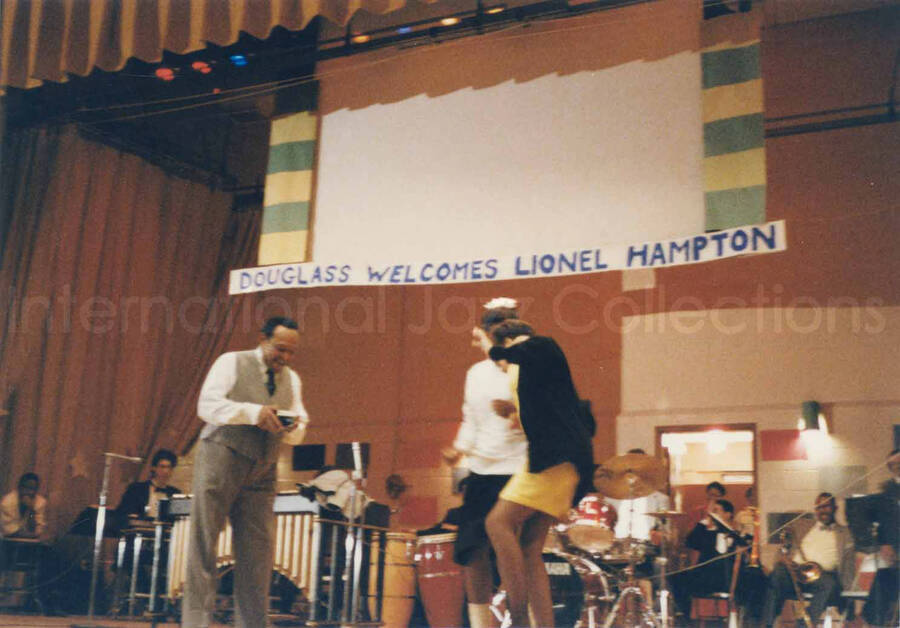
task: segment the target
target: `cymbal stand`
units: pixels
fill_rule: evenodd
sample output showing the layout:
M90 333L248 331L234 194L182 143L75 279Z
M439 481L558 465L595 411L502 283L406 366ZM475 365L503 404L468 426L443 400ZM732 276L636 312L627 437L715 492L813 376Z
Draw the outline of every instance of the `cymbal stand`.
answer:
M84 625L72 624L73 628L97 628L94 622L96 596L101 558L102 540L104 535L106 518L109 477L110 470L113 459L127 460L133 462L142 462L141 458L112 453L104 452L105 461L99 498L99 505L95 525L95 532L91 578L88 609L88 624Z
M660 551L660 555L656 557L655 561L659 566L660 588L659 593L659 616L661 628L669 628L672 618L673 602L671 593L667 587L666 569L668 561L667 537L671 531L671 522L667 517L662 523L669 528L663 531Z
M636 604L642 606L640 621L634 624L659 628L659 625L653 616L652 609L652 604L648 604L643 592L635 580L635 541L631 535L633 522L633 489L637 478L629 473L628 481L629 487L629 497L631 509L628 530L628 565L626 569L626 575L625 586L620 590L619 595L604 622L604 628L611 628L619 614L622 604L628 600L632 604ZM626 605L626 612L633 610Z

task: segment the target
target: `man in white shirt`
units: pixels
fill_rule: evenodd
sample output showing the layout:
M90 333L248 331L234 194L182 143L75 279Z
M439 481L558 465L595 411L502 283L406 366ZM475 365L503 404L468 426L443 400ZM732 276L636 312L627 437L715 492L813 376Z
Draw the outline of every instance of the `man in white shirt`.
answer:
M182 618L183 628L205 628L210 625L215 599L217 570L215 545L227 515L232 524L235 561L235 625L244 628L261 628L267 625L268 596L274 550L274 503L277 459L281 442L298 445L305 435L308 416L302 402L300 377L287 366L299 349L300 339L297 323L289 318L277 317L267 320L261 331L259 346L254 350L222 354L213 364L202 386L198 403L198 414L205 423L195 452L190 537Z
M842 581L852 578L855 552L852 538L848 528L835 522L837 506L832 493L822 492L815 499L815 512L816 522L802 540L792 559L795 565L810 561L817 563L822 568L821 576L813 582L799 585L803 592L812 594L807 610L811 620L815 625L827 605L840 605L840 594L842 590ZM763 614L767 626L771 626L779 614L786 599L796 599L791 577L785 565L779 561L770 575Z
M493 589L493 575L490 557L490 544L484 528L484 519L511 475L523 468L527 454L527 440L515 416L508 376L493 360L486 358L470 367L466 377L462 421L452 447L441 452L448 464L455 464L463 455L470 474L465 480L464 504L458 511L460 523L454 554L455 561L464 566L464 578L468 603L469 623L472 628L487 628L493 620L489 605ZM518 316L517 303L512 299L501 297L487 303L479 326L474 328L472 344L486 354L491 345L486 333L493 325Z
M46 528L46 516L47 500L38 494L40 482L39 477L33 473L25 473L20 477L16 490L9 493L0 500L0 536L8 538L41 538Z
M617 516L615 531L616 538L633 538L637 540L651 542L651 532L658 527L659 520L645 515L647 513L665 511L669 509L669 497L662 492L656 491L647 496L633 499L606 499L607 502L615 507ZM627 454L634 454L647 455L643 449L630 449Z

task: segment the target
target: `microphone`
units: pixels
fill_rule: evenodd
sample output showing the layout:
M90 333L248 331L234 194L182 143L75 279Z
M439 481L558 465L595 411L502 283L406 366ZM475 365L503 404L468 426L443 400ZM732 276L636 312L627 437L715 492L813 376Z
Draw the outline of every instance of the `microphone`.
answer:
M103 456L125 460L133 462L142 462L144 458L137 457L127 456L111 452L104 452Z

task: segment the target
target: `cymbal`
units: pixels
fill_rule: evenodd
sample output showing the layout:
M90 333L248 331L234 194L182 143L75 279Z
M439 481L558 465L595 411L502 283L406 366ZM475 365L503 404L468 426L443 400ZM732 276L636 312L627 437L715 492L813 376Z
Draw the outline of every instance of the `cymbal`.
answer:
M652 517L661 519L672 518L676 519L679 518L683 518L689 515L686 513L675 511L660 511L658 512L651 512L643 513L644 515Z
M640 454L624 454L610 459L600 465L594 473L594 483L600 493L607 497L618 499L630 499L646 496L662 488L665 484L666 469L664 464L658 459L648 455Z

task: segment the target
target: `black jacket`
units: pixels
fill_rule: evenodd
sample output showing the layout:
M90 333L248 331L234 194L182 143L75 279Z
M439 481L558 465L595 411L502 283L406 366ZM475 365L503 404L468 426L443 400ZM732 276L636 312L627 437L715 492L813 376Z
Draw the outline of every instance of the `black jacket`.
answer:
M535 336L510 347L491 347L490 359L507 361L519 365L518 394L520 409L520 420L528 441L529 472L536 473L563 462L572 462L579 474L580 480L574 499L575 505L587 493L592 491L593 455L589 422L583 405L579 400L564 353L555 341L548 337Z
M891 545L896 551L900 551L900 483L892 478L883 484L879 495L876 515L878 524L877 540L879 545Z
M134 482L128 485L117 508L116 507L115 513L119 520L120 525L124 525L129 515L135 515L141 518L146 518L145 509L149 501L151 482L149 480L141 482ZM182 492L179 488L169 485L164 489L159 489L168 496Z

